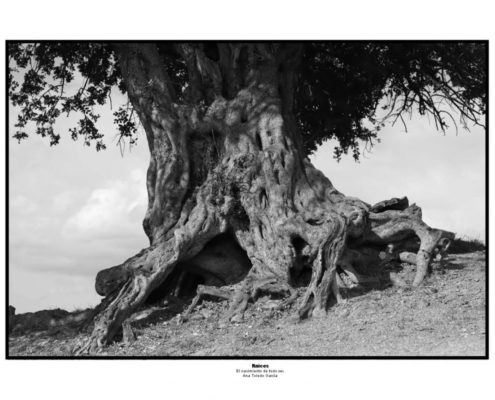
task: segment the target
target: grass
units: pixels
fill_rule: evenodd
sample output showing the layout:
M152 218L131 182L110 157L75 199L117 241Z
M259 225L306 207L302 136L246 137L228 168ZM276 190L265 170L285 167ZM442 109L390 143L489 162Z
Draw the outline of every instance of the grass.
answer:
M486 250L486 246L484 242L483 242L478 238L473 238L463 235L458 237L456 233L456 238L452 242L449 249L449 253L456 254L464 254L473 252Z
M80 313L85 311L92 310L96 307L95 305L87 304L87 306L85 307L78 305L80 306L75 306L72 311L69 312L73 313Z

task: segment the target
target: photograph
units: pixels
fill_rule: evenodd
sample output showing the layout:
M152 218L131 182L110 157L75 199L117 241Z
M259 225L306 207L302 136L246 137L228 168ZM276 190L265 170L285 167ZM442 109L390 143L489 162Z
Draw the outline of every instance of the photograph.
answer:
M278 378L285 370L263 360L406 359L488 359L487 313L488 149L488 40L198 40L6 40L7 282L7 359L86 359L247 360L235 367L236 374L249 378Z

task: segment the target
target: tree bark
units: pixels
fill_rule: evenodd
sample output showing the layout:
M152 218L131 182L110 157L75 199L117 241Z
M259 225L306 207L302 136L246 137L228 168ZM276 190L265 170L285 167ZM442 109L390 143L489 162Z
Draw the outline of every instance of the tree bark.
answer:
M297 318L325 316L330 297L340 300L336 278L337 267L341 267L357 279L353 266L365 267L380 260L378 253L391 243L421 241L416 258L417 274L412 286L418 286L425 277L432 253L444 233L424 225L419 207L408 207L407 199L393 200L372 207L359 199L347 197L335 189L330 180L312 165L305 154L292 110L296 68L300 57L300 45L241 44L219 44L219 59L215 61L206 57L200 45L181 44L175 47L188 66L189 84L184 96L187 102L178 102L157 51L152 45L118 45L119 62L130 99L145 129L150 150L150 164L147 175L148 209L143 224L151 245L121 265L99 272L97 279L97 293L115 297L99 312L89 343L77 353L92 352L111 340L117 330L157 287L164 285L168 295L181 281L175 271L200 274L206 286L200 286L193 307L203 293L231 299L231 306L224 319L240 319L250 299L255 301L260 292L287 294L286 305L295 301L302 271L311 267L312 278L298 307ZM234 285L234 294L212 286ZM220 245L213 243L219 236L223 240Z

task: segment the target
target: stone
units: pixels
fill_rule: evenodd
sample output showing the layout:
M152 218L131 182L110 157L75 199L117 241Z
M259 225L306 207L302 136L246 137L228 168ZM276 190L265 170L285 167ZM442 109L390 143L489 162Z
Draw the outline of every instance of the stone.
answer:
M275 301L267 301L267 302L261 305L261 309L264 310L270 310L270 311L278 307L279 306L279 302Z
M9 306L9 317L15 315L15 309L16 311L15 307L11 306L10 304Z
M152 311L148 310L147 310L135 315L132 319L133 321L137 321L143 319L147 317L151 314Z
M418 307L421 308L425 308L429 306L430 304L429 302L423 299L422 299L418 301Z
M236 314L235 316L231 318L231 322L241 322L243 320L243 316L240 314Z
M199 313L192 315L190 318L191 321L196 321L203 320L204 318L204 316L202 314Z
M350 311L348 309L344 309L340 314L340 316L344 318L350 315Z

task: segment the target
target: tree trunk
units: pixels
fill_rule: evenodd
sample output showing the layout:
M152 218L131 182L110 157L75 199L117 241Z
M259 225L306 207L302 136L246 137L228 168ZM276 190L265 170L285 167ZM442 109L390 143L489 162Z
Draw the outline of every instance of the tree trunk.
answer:
M353 266L365 267L380 261L379 252L391 243L407 243L419 238L420 244L416 260L417 273L413 286L419 285L427 272L431 254L444 234L425 225L418 206L408 207L407 200L383 202L373 207L358 199L347 197L335 189L329 179L316 170L305 155L292 111L294 74L300 54L298 44L277 48L266 44L219 45L219 58L216 62L205 56L200 46L178 45L177 50L185 61L189 71L189 85L185 93L186 105L177 101L158 53L152 45L121 45L118 50L120 66L132 105L138 114L146 132L151 155L147 178L149 205L143 224L151 245L121 265L100 272L97 277L97 292L112 299L98 314L90 341L78 354L96 349L110 340L123 323L146 299L159 286L164 295L181 292L185 274L200 276L197 300L204 293L231 299L231 307L224 319L241 318L249 299L255 300L260 292L285 294L289 297L284 304L295 301L303 269L311 269L311 280L298 306L298 319L308 315L325 316L330 296L340 299L336 278L337 266L355 277ZM217 287L234 284L236 289L232 296Z

